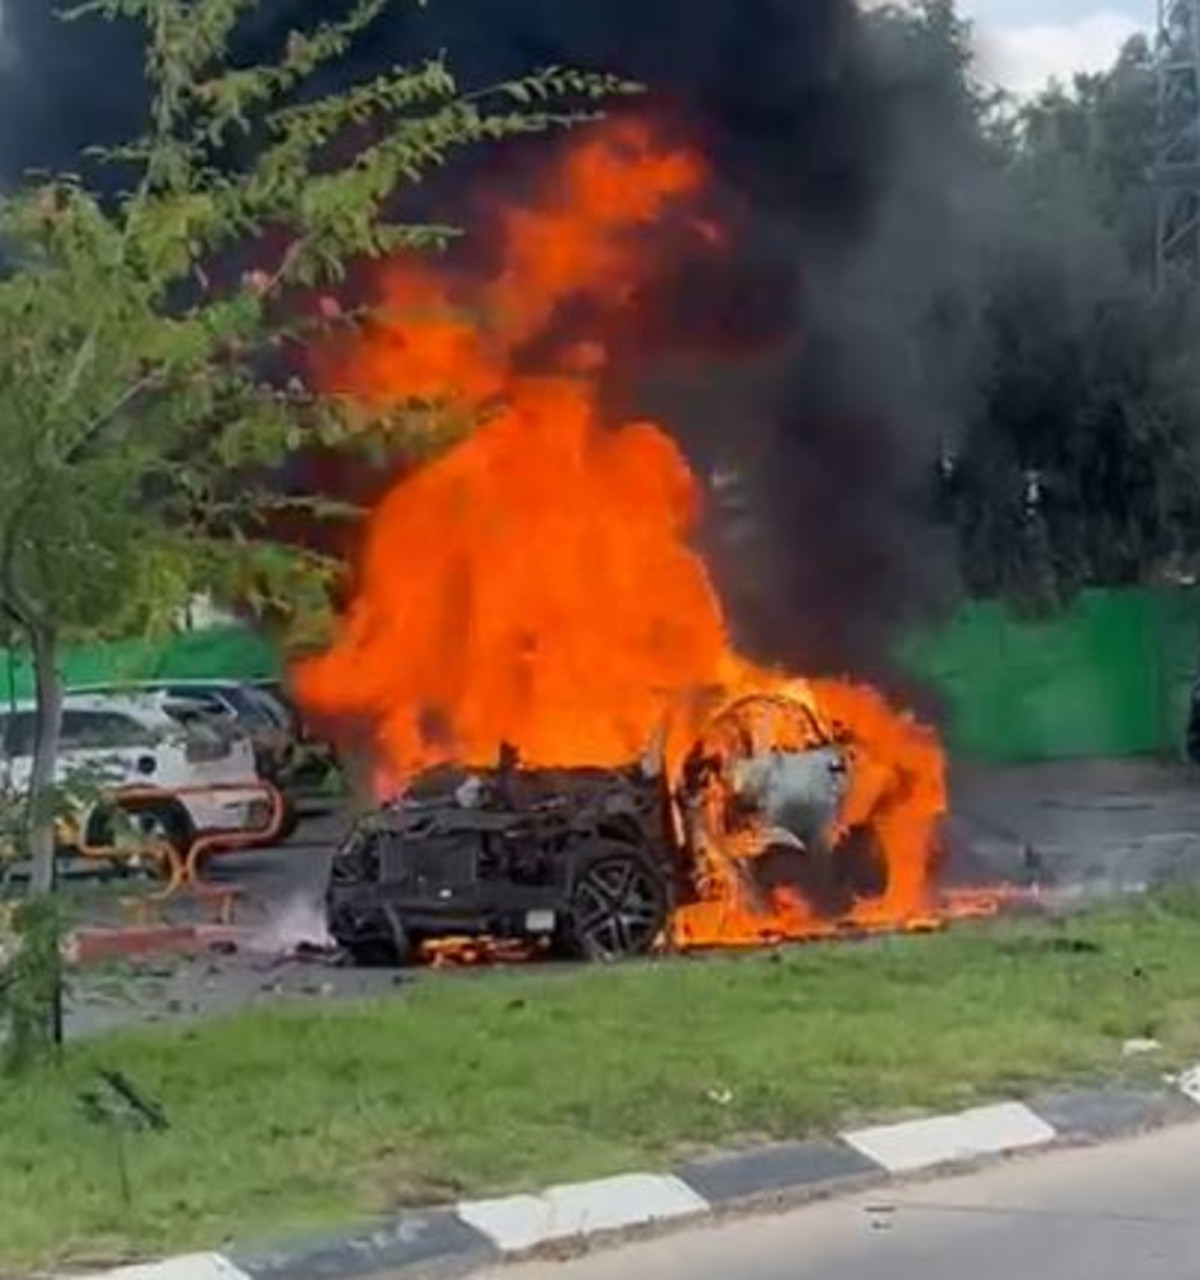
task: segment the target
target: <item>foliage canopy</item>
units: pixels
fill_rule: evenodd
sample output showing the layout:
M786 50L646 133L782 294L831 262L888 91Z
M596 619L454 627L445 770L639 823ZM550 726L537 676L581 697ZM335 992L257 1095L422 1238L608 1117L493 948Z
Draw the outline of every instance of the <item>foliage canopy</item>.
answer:
M72 175L44 175L0 200L0 239L7 261L0 287L0 347L7 363L0 399L0 605L25 630L125 633L167 621L195 589L212 588L255 601L284 598L301 618L319 615L329 565L270 539L270 515L300 504L327 518L348 512L265 486L263 475L303 444L353 447L366 439L362 411L314 392L295 373L296 345L356 318L335 308L304 306L297 299L338 285L353 259L442 248L455 233L451 227L398 219L395 195L468 147L586 120L590 103L631 87L611 77L552 68L481 91L465 92L441 58L326 94L311 91L317 73L361 38L389 0L360 0L344 19L293 32L275 63L238 67L233 57L239 22L257 6L249 0L95 0L69 15L132 19L144 25L151 114L146 135L101 156L126 180L117 196L103 197ZM437 426L436 406L416 406L381 427L397 449Z

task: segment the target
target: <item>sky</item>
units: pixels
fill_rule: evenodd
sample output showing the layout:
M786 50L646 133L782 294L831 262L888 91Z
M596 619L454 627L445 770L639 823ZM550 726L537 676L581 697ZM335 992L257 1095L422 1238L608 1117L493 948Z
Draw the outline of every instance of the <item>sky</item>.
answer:
M1075 71L1099 70L1109 65L1124 41L1132 34L1151 29L1155 19L1156 0L959 0L960 11L976 23L981 73L986 78L1020 94L1035 92L1053 78L1068 80ZM8 53L4 36L4 0L0 0L0 69Z
M1128 36L1152 29L1156 16L1155 0L959 0L960 11L975 22L982 75L1018 93L1034 92L1056 77L1067 81L1075 71L1099 70L1109 65Z

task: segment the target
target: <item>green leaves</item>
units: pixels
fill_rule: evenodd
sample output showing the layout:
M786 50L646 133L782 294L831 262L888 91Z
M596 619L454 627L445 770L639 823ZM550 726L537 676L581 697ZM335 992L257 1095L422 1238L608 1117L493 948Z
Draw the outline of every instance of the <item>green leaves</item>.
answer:
M550 102L554 100L576 98L599 100L617 96L633 96L643 92L642 86L613 75L581 72L556 66L551 66L531 75L500 85L497 92L523 105Z
M70 11L69 18L132 21L144 28L152 102L145 134L101 155L134 171L135 182L121 198L102 200L72 174L47 175L0 196L0 241L11 267L0 284L0 614L29 601L55 634L99 636L168 628L190 593L205 589L293 619L311 641L328 622L328 591L339 566L281 540L295 525L360 519L354 507L279 488L278 468L290 455L312 446L355 451L368 466L435 452L473 428L472 414L454 403L401 405L381 416L280 373L283 356L362 319L339 304L297 306L308 290L336 285L356 258L441 251L460 233L452 224L395 220L393 196L475 145L584 123L603 99L638 91L618 78L550 67L507 84L464 92L443 56L391 71L330 94L313 94L313 79L362 37L390 0L361 0L343 17L294 31L274 63L233 66L229 51L259 0L93 0Z

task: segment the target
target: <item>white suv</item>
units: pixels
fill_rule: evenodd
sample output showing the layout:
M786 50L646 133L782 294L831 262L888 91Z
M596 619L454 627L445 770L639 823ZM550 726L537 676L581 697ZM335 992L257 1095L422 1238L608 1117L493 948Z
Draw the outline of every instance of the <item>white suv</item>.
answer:
M120 694L68 694L65 699L55 782L68 787L72 780L108 790L134 788L173 795L182 806L189 830L170 833L177 843L188 843L199 832L251 830L266 825L271 805L256 772L253 748L247 738L207 719L161 692ZM32 772L36 710L31 702L4 708L0 703L0 783L11 792L27 790Z
M74 692L107 696L149 693L164 694L173 704L188 704L204 711L211 720L222 721L248 737L253 747L259 776L274 782L285 773L290 751L297 736L296 728L289 713L270 693L234 680L185 678L177 680L147 681L125 686L99 685L77 688Z

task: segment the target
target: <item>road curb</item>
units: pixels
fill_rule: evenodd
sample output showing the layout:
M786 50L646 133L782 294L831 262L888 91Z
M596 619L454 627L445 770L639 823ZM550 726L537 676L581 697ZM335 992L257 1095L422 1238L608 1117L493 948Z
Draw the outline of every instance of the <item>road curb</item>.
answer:
M462 1275L482 1265L525 1255L550 1247L578 1249L616 1233L651 1230L753 1208L790 1204L892 1179L979 1164L1025 1152L1111 1141L1199 1117L1198 1103L1177 1090L1095 1089L1049 1092L1021 1102L1008 1102L883 1126L848 1130L831 1138L782 1143L695 1159L666 1173L629 1173L594 1181L548 1187L543 1191L413 1212L340 1235L181 1257L94 1275L84 1280L363 1280L386 1273L393 1278Z
M108 961L166 954L191 954L202 948L193 925L164 925L124 927L85 926L73 931L67 941L66 954L69 963L83 967Z
M72 931L67 940L65 955L68 963L78 967L86 967L108 961L168 956L193 956L216 948L241 945L252 935L244 928L235 925L201 924L156 924L140 926L84 926Z

